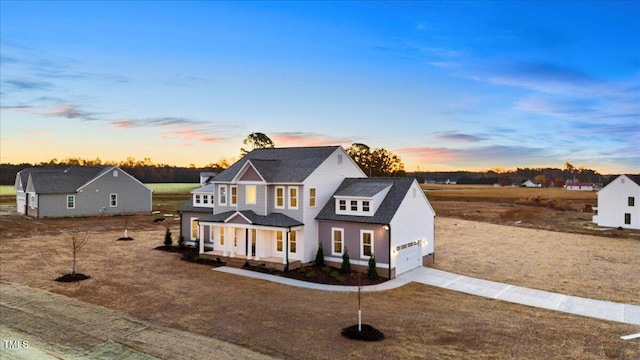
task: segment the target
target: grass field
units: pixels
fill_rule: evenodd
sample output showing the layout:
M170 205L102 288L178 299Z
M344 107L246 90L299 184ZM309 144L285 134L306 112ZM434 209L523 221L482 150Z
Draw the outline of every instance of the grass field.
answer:
M187 194L191 191L201 186L197 183L151 183L147 184L144 184L153 190L154 194Z
M570 200L593 202L594 205L597 200L597 193L594 191L572 191L561 188L535 188L513 187L496 187L489 185L455 185L433 184L423 184L422 187L430 199L483 199L506 200L512 200L524 198L534 198L539 197L545 199Z
M0 185L0 196L15 196L14 186L12 185Z

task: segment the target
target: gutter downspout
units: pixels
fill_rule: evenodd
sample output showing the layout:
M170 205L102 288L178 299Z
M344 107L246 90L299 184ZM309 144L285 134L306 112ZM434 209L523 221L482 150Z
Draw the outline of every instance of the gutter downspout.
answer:
M391 280L391 256L392 252L391 245L391 228L390 224L387 224L388 230L389 256L389 262L388 279Z
M245 228L245 251L247 258L247 260L250 259L250 253L251 249L249 247L249 229L247 228Z
M290 226L286 231L285 244L284 248L285 252L285 266L284 271L287 272L289 271L289 258L288 254L289 250L289 234L291 230Z

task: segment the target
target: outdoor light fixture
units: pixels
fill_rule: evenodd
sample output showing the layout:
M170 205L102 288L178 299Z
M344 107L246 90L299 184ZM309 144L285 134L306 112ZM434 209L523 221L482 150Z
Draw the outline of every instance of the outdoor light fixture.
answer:
M388 225L384 225L383 228L388 231L389 230L389 226Z

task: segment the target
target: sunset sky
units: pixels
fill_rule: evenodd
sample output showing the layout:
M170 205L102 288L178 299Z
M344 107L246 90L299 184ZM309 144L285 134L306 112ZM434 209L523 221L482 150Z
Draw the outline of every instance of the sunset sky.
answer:
M640 1L444 2L139 2L113 1L72 2L0 1L1 102L0 161L4 163L36 162L74 157L119 161L129 156L177 166L200 165L238 158L243 139L251 132L264 132L279 146L350 145L353 141L387 149L401 157L407 171L474 170L525 167L563 167L566 161L607 174L640 172Z

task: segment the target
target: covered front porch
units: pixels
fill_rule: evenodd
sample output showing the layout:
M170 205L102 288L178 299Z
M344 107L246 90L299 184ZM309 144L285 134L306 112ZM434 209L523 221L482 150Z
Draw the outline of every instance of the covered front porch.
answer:
M247 262L251 265L281 270L294 269L301 266L300 236L302 227L301 223L282 214L273 214L266 216L260 216L251 211L233 211L198 219L199 234L208 233L209 238L199 242L199 252L201 256L226 262L228 266L241 267ZM208 231L204 232L204 227L209 227Z

